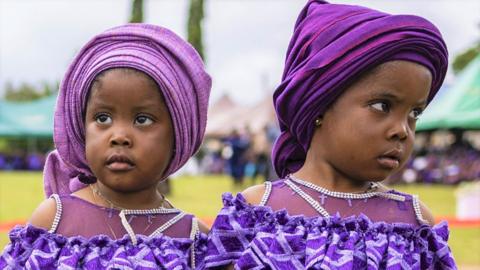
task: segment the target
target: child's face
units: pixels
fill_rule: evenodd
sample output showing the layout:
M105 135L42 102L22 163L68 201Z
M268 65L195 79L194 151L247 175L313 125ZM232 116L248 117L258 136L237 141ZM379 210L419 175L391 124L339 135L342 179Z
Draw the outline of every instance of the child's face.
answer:
M425 108L431 83L431 75L428 69L412 62L402 61L392 61L382 65L349 87L324 114L322 125L316 129L310 148L321 155L322 159L332 166L337 173L343 177L357 181L379 181L383 180L403 166L412 152L416 122L416 118Z
M139 72L116 69L106 72L92 90L87 106L85 123L86 133L86 158L91 169L99 181L106 186L117 191L137 191L156 186L168 164L172 155L174 141L172 123L168 109L160 92L150 78Z

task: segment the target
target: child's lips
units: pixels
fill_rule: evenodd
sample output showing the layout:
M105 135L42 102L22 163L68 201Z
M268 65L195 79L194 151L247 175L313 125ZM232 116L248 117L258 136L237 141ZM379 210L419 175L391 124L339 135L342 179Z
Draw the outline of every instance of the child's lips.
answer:
M400 166L400 162L402 159L403 154L403 150L398 148L394 148L386 152L378 157L377 160L381 166L387 169L392 169L390 170L396 169Z
M132 170L134 167L135 166L131 164L126 162L121 162L117 161L115 162L114 162L107 164L107 168L113 171L115 171L119 172Z
M109 156L106 161L106 167L111 170L114 171L120 172L132 170L135 166L135 164L127 155L123 154L116 153Z
M401 162L397 159L392 157L382 156L378 158L377 159L377 160L382 167L389 169L395 169L399 167L400 163Z

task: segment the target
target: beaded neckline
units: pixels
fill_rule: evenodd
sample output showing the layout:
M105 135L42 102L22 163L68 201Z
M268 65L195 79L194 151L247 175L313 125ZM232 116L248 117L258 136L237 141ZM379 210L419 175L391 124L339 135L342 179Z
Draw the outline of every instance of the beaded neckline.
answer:
M290 174L287 178L296 183L314 190L323 194L327 195L331 197L347 199L367 199L373 197L377 195L378 185L377 183L370 183L370 186L366 192L362 193L352 193L332 191L314 184L297 178Z
M297 178L290 174L286 178L297 184L304 186L331 197L345 199L349 200L354 199L368 199L377 196L383 197L399 201L404 201L405 199L404 197L399 195L387 192L379 191L378 192L379 184L375 183L371 183L370 189L363 193L349 193L333 191L327 189L316 185L310 182L305 181Z
M136 215L161 214L167 214L180 213L181 211L180 209L176 208L167 208L163 207L147 209L120 209L118 208L98 205L86 200L79 197L70 195L70 197L83 203L95 208L100 209L106 210L115 213L119 213L123 210L124 210L126 214L131 215ZM152 213L147 213L147 212L151 212Z

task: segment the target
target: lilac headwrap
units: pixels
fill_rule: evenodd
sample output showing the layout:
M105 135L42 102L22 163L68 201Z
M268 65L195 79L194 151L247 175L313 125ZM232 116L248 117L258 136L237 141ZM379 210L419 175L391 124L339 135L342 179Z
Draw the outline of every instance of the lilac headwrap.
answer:
M273 151L273 162L277 173L281 178L300 169L304 162L314 131L314 122L317 117L323 114L331 103L342 94L344 90L362 74L380 64L394 60L406 60L420 64L429 69L432 75L432 84L428 102L432 99L442 84L447 70L448 56L446 46L438 29L430 22L420 17L408 15L393 15L358 6L331 4L324 1L310 0L299 15L287 52L285 68L281 83L274 93L274 104L279 122L281 133L275 144Z
M171 116L174 132L174 154L164 174L165 178L180 168L198 149L203 139L206 123L208 102L211 86L211 80L204 68L203 62L193 47L169 30L158 26L145 24L129 24L110 29L96 36L84 46L68 69L61 84L54 117L54 139L56 150L49 154L44 171L44 178L45 192L48 197L51 193L65 194L73 192L84 186L78 178L93 176L87 164L85 152L85 131L83 116L85 112L89 89L94 78L101 72L107 69L123 67L136 69L147 74L156 81L162 93Z

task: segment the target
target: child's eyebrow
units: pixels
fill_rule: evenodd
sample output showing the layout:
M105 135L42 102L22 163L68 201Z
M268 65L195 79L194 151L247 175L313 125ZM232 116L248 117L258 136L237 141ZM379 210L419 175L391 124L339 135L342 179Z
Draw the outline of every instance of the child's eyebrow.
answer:
M97 99L94 99L90 101L89 106L92 106L96 108L99 108L112 109L113 107L114 106L103 101L101 101Z
M376 99L382 98L392 100L396 102L400 102L404 100L403 99L392 93L388 91L385 91L381 92L372 93L369 98ZM427 102L426 98L421 100L415 103L415 105L420 106L426 106Z
M421 100L419 101L414 105L421 106L422 106L426 107L427 104L427 100L423 99L425 100Z
M141 104L136 106L132 106L133 110L138 111L142 110L157 109L159 108L158 104L157 104L154 102L145 102Z
M371 93L368 95L370 99L385 99L392 100L397 102L402 100L401 98L394 94L388 91L384 91L380 92L375 92Z

